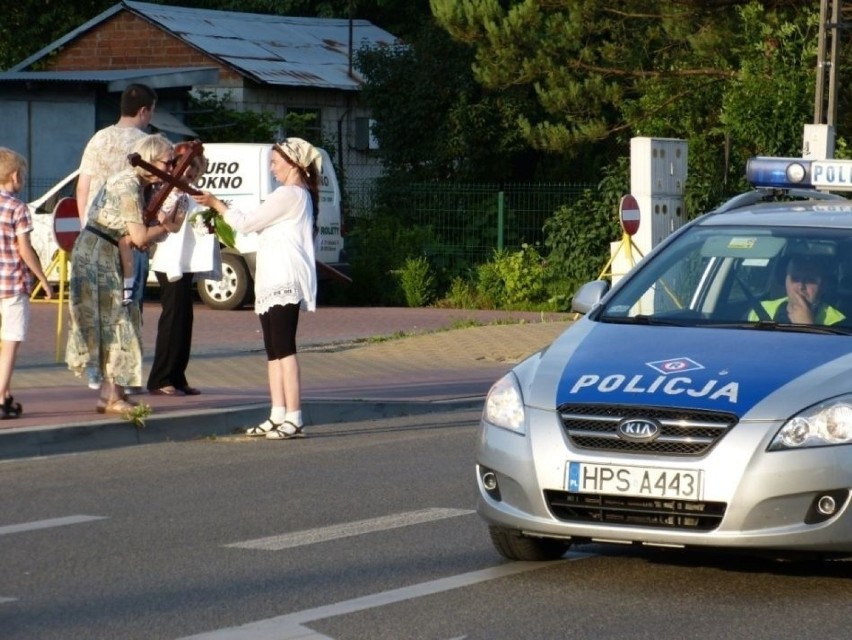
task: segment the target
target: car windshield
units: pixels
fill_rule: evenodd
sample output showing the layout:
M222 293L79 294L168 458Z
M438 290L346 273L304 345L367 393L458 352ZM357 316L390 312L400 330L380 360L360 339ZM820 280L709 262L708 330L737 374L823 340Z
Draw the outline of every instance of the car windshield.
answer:
M831 228L720 226L695 226L643 263L595 315L598 321L609 322L790 330L848 334L852 328L852 230Z

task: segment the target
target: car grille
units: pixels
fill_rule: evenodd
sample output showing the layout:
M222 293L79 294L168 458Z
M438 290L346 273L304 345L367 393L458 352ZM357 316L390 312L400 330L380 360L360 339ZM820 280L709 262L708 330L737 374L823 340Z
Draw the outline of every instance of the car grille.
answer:
M624 497L611 495L576 494L553 490L545 490L545 498L552 514L559 520L574 522L584 522L600 524L652 527L699 531L711 531L718 527L725 513L726 504L718 502L698 502L649 498Z
M564 429L574 447L588 450L678 456L699 456L708 452L737 422L737 417L729 413L689 409L612 405L563 405L558 408ZM653 440L641 441L622 439L618 433L618 426L624 419L652 419L661 426L661 433Z

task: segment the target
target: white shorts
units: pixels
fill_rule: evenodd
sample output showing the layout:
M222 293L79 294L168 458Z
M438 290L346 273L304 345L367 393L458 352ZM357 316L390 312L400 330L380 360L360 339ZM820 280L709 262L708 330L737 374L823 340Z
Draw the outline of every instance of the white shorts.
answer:
M5 341L23 342L27 334L30 312L29 296L20 294L15 296L0 299L0 319L2 319L2 324L0 324L0 340Z

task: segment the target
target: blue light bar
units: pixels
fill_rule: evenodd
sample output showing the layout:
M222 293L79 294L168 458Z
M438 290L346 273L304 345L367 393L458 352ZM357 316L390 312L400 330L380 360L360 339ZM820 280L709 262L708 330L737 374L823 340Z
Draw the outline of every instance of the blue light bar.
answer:
M746 175L748 182L757 188L814 188L811 182L811 165L812 161L799 158L754 157L748 160L746 171Z

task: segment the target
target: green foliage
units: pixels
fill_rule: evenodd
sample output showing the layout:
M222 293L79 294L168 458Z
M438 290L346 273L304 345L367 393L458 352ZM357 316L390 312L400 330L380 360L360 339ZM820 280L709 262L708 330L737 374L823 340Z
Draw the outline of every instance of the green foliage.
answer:
M509 308L516 308L523 305L541 303L546 297L544 262L536 249L528 244L523 244L519 251L509 251L505 250L495 252L493 260L494 270L502 285L504 295L500 301L502 306Z
M79 26L114 4L114 0L78 0L74 2L53 2L42 0L15 0L17 1L4 3L3 18L0 22L0 69L8 69ZM42 63L36 66L44 67Z
M478 309L493 308L493 303L489 304L478 294L476 287L472 282L460 276L454 277L445 297L437 302L436 306L444 308L469 309Z
M272 141L288 136L303 137L313 143L328 148L321 140L311 140L307 127L314 118L314 114L287 113L283 118L269 111L259 112L233 109L229 106L230 94L219 97L208 91L203 91L195 95L191 95L186 120L188 126L199 133L205 142L211 143L222 142L255 142Z
M352 228L346 236L346 244L352 271L353 284L346 288L346 302L353 304L400 306L406 301L398 278L394 277L408 258L423 254L423 247L433 245L432 233L428 228L408 225L397 216L380 214L356 219Z
M146 427L146 420L153 412L151 406L145 403L139 403L123 413L122 418L134 425L138 429L142 429Z
M476 267L471 273L471 279L455 277L448 292L441 305L459 308L499 308L510 309L527 308L538 305L547 298L545 263L536 249L525 243L519 251L495 250L491 260Z
M497 266L496 261L505 253L505 249L504 252L495 251L494 259L488 262L478 265L475 270L475 287L480 299L486 301L486 307L491 308L497 308L505 296L506 290L504 281Z
M571 205L560 208L545 224L546 239L545 244L550 250L548 257L548 272L555 282L562 281L561 293L574 290L585 282L597 278L608 262L610 253L610 243L619 239L622 235L619 224L619 205L622 196L629 192L629 172L627 158L622 158L619 162L604 170L605 175L596 189L587 189L579 200Z
M725 46L719 60L731 69L730 77L698 77L690 79L651 78L641 84L639 96L625 107L624 112L636 135L683 138L688 141L689 164L685 198L686 210L691 217L709 210L731 195L745 190L744 169L747 158L756 155L800 156L803 124L812 118L814 81L815 7L803 7L791 15L766 3L742 2L742 6L722 14L725 18L709 23L718 40L722 25L729 25L736 35ZM711 39L710 26L700 41L710 49Z
M424 256L406 258L398 274L401 287L407 307L419 307L428 306L434 299L436 292L436 280L428 259Z
M372 132L380 143L376 153L381 159L390 178L423 181L451 179L466 182L502 180L510 176L516 156L526 149L515 124L524 103L523 94L512 90L495 93L484 92L473 80L471 69L472 51L467 45L453 42L448 35L427 22L410 43L387 47L361 48L356 52L355 67L366 77L361 92L362 102L370 108L375 120Z
M818 28L818 16L816 8L803 8L795 21L783 20L755 2L740 9L743 39L740 68L734 80L729 83L722 105L721 122L732 140L735 153L734 165L744 166L747 159L753 155L800 156L802 144L802 126L812 116L815 76L812 63L816 56L816 39Z
M649 135L684 138L707 137L704 150L714 149L716 162L723 165L725 149L729 149L732 163L724 167L724 177L742 174L741 158L751 152L774 153L799 140L813 86L816 3L703 0L564 0L560 2L521 1L512 3L430 0L437 22L459 41L475 47L474 77L486 88L498 90L532 88L540 112L527 108L518 115L518 127L529 144L536 148L575 154L580 143L618 136Z
M206 228L208 233L212 233L216 235L220 243L231 249L236 249L236 232L224 219L217 211L211 208L207 208L193 213L189 221L192 226L198 228Z
M533 246L525 244L518 250L495 250L491 260L478 266L472 270L467 278L459 276L454 278L445 296L438 302L438 306L465 309L471 308L521 310L559 310L559 297L552 294L548 286L547 263Z

